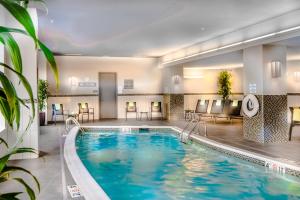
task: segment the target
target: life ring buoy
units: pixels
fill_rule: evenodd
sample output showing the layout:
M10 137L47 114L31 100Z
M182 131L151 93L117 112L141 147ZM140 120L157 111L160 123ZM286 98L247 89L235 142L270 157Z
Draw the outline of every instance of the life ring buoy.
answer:
M252 94L248 94L248 95L244 97L242 104L242 108L245 115L250 118L255 116L258 113L259 109L259 104L258 100L256 96Z

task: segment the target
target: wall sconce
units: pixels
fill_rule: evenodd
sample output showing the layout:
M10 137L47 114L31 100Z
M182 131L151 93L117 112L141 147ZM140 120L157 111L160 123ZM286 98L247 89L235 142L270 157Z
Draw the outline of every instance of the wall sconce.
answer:
M281 76L281 62L279 61L272 61L271 64L271 72L272 78L277 78Z
M173 83L176 85L180 84L181 78L179 75L174 75L172 78Z
M300 71L296 71L298 72L294 72L294 78L295 82L300 82Z
M75 77L70 77L69 80L71 87L75 87L78 86L78 79Z

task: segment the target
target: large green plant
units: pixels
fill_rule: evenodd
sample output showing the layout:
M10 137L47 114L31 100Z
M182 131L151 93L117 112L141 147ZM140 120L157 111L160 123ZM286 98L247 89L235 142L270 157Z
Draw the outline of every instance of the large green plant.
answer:
M219 73L218 80L218 94L222 96L223 100L225 100L229 99L230 94L231 96L232 80L231 81L232 76L231 73L227 71L222 71Z
M39 80L38 85L38 94L39 110L41 112L43 112L46 106L46 101L48 97L48 82L45 80Z
M13 145L9 146L8 145L5 139L0 137L0 144L6 147L5 152L1 152L0 163L0 184L4 184L8 181L15 181L24 186L25 191L19 191L0 194L0 200L17 200L19 195L26 191L31 200L37 199L35 192L32 188L26 181L15 174L16 171L23 172L32 176L37 186L38 192L40 189L40 185L36 178L27 170L23 168L15 166L9 166L8 161L12 155L23 153L37 153L33 148L18 148L18 146L21 142L24 135L28 132L33 120L35 116L35 108L33 92L27 79L23 74L22 58L19 47L17 42L12 34L22 34L33 39L37 49L38 47L43 53L48 61L56 79L57 87L59 87L59 80L58 71L54 57L52 53L38 38L31 18L26 8L30 0L0 0L0 5L6 9L22 26L25 29L19 29L8 27L0 26L0 44L3 44L10 59L9 63L0 62L0 66L1 66L15 74L19 79L19 83L13 83L5 73L0 72L0 111L10 128L18 132L20 126L21 112L21 106L24 106L31 110L31 116L28 124L26 128L18 137ZM25 101L19 97L14 84L22 84L27 92L31 106L27 106ZM38 2L44 2L41 0L31 0Z

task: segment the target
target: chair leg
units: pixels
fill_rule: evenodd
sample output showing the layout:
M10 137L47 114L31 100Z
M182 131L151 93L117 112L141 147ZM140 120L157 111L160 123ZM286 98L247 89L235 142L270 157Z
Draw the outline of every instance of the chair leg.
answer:
M94 112L93 114L93 123L94 121Z
M89 116L90 114L88 112L88 123L89 121Z
M291 123L289 130L289 141L291 141L292 134L292 130L293 126Z
M127 112L125 113L126 119L127 122Z
M82 124L83 122L83 113L82 115Z

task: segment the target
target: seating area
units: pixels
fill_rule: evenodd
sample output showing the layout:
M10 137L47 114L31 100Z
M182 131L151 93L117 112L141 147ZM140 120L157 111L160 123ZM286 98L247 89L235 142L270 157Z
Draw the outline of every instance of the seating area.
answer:
M141 120L145 118L147 120L152 120L154 116L153 115L153 114L157 114L158 115L160 120L163 120L163 116L162 103L160 102L154 102L152 101L148 110L146 109L139 109L136 102L126 102L125 114L125 118L127 121L128 117L128 114L134 114L136 120Z
M88 103L78 103L78 112L71 112L68 110L64 110L64 108L63 104L52 104L52 114L51 121L55 123L55 125L58 119L64 121L66 116L66 118L70 117L74 117L75 119L80 120L81 118L81 122L84 122L85 115L87 118L87 122L89 122L91 118L90 117L91 115L93 123L95 118L94 113L94 109L93 107L89 107Z
M296 126L300 126L300 107L290 107L291 116L290 120L291 120L289 131L289 141L291 141L292 137L293 128Z
M228 101L220 100L212 100L211 106L210 104L210 100L200 99L199 98L196 105L195 110L185 110L185 120L189 121L195 118L200 118L201 120L207 118L211 119L215 123L216 123L218 118L222 118L227 120L231 122L231 124L234 119L243 119L242 112L242 101L240 100L226 100Z

